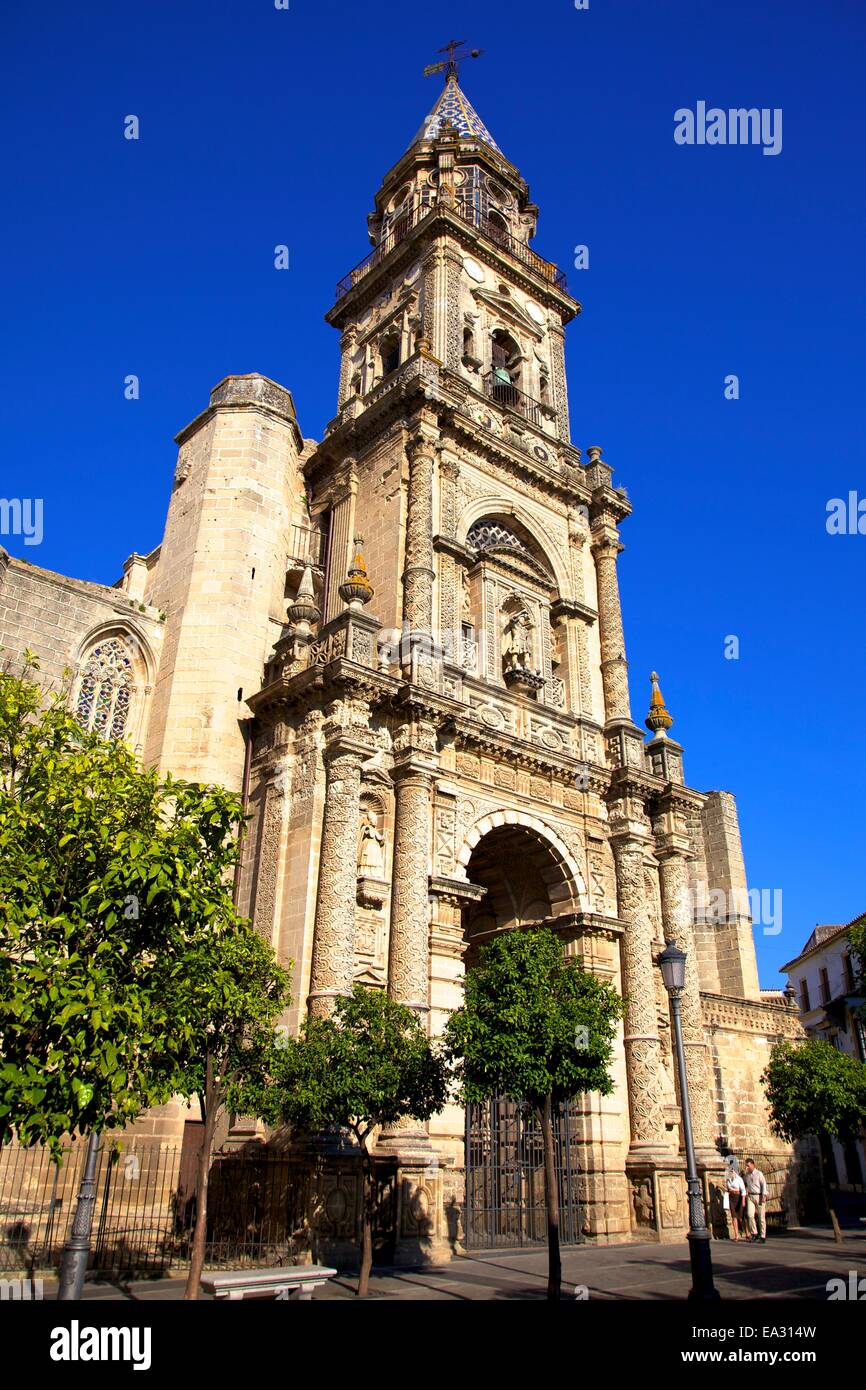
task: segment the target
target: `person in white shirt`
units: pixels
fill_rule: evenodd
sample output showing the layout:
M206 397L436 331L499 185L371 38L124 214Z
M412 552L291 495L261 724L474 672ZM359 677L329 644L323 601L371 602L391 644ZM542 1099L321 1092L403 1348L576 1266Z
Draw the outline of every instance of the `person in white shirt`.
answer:
M733 1166L729 1165L725 1181L726 1190L728 1198L728 1208L730 1213L733 1231L733 1240L737 1242L740 1238L739 1227L740 1219L745 1217L746 1194L746 1185L741 1175Z
M747 1198L746 1209L749 1237L753 1241L760 1239L761 1243L766 1243L766 1213L767 1183L764 1175L756 1166L753 1159L749 1158L746 1162L746 1177L745 1181Z

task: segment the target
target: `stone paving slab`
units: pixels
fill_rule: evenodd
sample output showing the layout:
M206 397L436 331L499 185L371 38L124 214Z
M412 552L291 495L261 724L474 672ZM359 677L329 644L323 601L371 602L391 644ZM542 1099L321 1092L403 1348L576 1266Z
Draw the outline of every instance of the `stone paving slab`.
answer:
M766 1245L713 1240L712 1251L716 1285L724 1300L800 1299L827 1302L827 1280L847 1277L851 1269L866 1278L866 1232L847 1232L843 1244L836 1245L829 1230L804 1228L768 1238ZM481 1252L456 1256L448 1265L421 1269L373 1271L370 1301L540 1301L546 1297L546 1250ZM684 1300L691 1284L688 1247L685 1242L671 1245L633 1244L601 1247L585 1246L563 1251L564 1296L574 1296L576 1287L585 1286L590 1300ZM84 1300L131 1301L175 1300L183 1297L183 1276L115 1284L90 1282L85 1286ZM355 1299L355 1278L341 1275L313 1295L317 1302ZM45 1299L56 1295L56 1280L45 1280Z

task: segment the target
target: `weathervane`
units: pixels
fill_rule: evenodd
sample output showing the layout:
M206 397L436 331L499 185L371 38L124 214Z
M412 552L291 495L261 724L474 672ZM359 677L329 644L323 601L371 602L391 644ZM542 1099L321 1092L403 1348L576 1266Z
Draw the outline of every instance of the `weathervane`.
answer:
M445 47L441 48L439 52L448 54L448 59L426 66L423 75L428 76L441 72L446 73L446 82L451 75L459 76L459 64L469 58L478 58L484 50L478 49L469 50L459 53L458 49L467 42L463 40L452 40Z

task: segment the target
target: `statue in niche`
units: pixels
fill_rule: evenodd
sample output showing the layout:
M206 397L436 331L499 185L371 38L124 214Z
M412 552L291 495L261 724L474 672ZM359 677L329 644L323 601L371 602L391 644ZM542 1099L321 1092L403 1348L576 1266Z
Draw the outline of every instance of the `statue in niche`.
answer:
M503 664L505 671L530 670L532 655L532 623L526 611L521 610L508 617L503 631L502 644Z
M372 806L368 805L364 807L364 821L361 831L361 840L358 864L358 877L382 880L384 873L384 836L378 826L376 813Z

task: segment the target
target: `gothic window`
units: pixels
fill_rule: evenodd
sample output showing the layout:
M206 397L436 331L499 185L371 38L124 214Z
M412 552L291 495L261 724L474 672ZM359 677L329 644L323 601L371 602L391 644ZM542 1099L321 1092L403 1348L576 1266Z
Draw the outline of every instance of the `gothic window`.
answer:
M125 735L134 687L134 669L132 655L126 643L117 637L110 637L101 642L91 652L84 667L79 688L76 707L77 717L84 729L106 738L121 738Z

